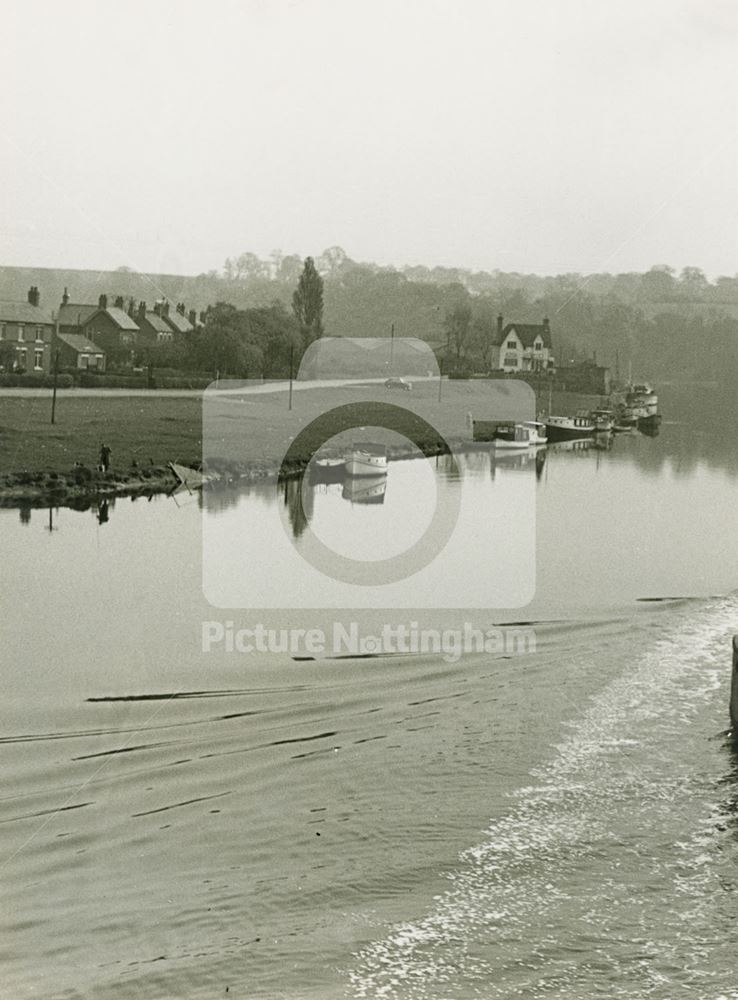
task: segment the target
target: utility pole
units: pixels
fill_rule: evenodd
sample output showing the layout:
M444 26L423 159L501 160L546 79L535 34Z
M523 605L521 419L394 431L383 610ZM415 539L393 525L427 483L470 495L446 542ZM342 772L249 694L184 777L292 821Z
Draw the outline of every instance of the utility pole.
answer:
M394 349L394 338L395 326L393 322L391 325L391 333L390 356L390 376L394 373L393 363Z
M293 367L294 345L291 343L290 350L289 382L289 397L288 408L291 412L292 408L293 382Z
M59 349L57 345L54 359L53 382L51 417L51 425L55 424L55 415L57 391L59 359Z

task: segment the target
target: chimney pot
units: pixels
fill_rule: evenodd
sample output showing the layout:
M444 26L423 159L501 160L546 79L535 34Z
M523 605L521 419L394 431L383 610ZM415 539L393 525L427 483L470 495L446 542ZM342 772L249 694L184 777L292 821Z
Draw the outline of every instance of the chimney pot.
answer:
M103 293L99 297L98 304L100 309L107 309L107 295Z
M28 294L28 302L33 306L38 306L40 301L40 294L37 286L34 285L30 287Z
M197 314L195 309L190 309L188 317L190 323L193 327L197 327Z

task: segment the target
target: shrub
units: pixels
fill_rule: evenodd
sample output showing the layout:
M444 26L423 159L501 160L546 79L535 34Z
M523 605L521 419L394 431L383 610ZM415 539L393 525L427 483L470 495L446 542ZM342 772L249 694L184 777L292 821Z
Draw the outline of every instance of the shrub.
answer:
M52 388L54 383L54 377L50 375L35 373L22 374L16 373L8 373L6 374L0 374L0 386L7 387ZM58 388L63 389L74 387L74 380L69 374L58 374L57 383Z

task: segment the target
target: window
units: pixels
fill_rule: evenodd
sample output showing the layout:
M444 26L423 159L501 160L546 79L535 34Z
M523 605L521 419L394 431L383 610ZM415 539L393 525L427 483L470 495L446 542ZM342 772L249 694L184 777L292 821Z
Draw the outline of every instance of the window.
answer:
M95 366L102 370L103 366L103 354L97 354L94 356L95 362Z
M518 345L515 339L511 339L513 340L508 340L507 345L507 349L513 351L517 349Z
M34 366L35 370L43 370L43 360L44 354L43 349L37 349L34 353Z
M505 356L504 367L518 367L518 358L516 354L509 354Z
M78 360L78 367L81 369L87 369L89 364L89 355L85 354L80 354Z
M0 323L0 340L4 340L5 338L6 328L6 324L4 323Z
M19 343L23 343L25 340L25 336L24 325L20 324L18 326L18 339L17 337Z
M27 361L27 352L25 349L17 348L16 351L16 367L25 370Z
M536 338L535 342L534 343L534 349L537 350L541 350L543 346L543 344L540 338Z
M43 328L41 325L37 325L35 329L35 338L36 342L43 342Z

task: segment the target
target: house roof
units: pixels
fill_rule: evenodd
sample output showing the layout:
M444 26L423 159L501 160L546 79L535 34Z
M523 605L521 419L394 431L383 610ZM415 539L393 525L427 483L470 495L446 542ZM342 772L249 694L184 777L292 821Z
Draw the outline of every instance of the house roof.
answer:
M54 321L50 311L44 309L39 306L34 306L27 302L0 300L0 321L26 324L41 324L52 325Z
M65 303L60 306L59 313L59 322L61 326L80 326L87 322L93 315L99 311L99 305Z
M503 330L502 341L507 337L510 332L514 332L524 346L528 348L532 347L536 337L540 337L545 347L552 349L552 342L550 328L547 323L541 324L530 324L508 323Z
M135 321L122 309L113 305L104 310L107 314L116 324L120 329L124 330L137 331L139 328Z
M165 316L164 319L175 332L182 333L186 333L192 331L193 327L187 317L175 311Z
M101 309L99 305L66 303L61 306L59 312L59 322L61 326L84 326L101 312L105 312L117 326L123 330L137 331L138 327L134 320L121 308L113 306Z
M145 319L152 328L159 332L170 334L172 331L171 327L165 322L165 320L152 310L146 310Z
M100 354L104 354L104 351L90 340L82 335L65 333L59 333L58 338L78 353L89 352Z

